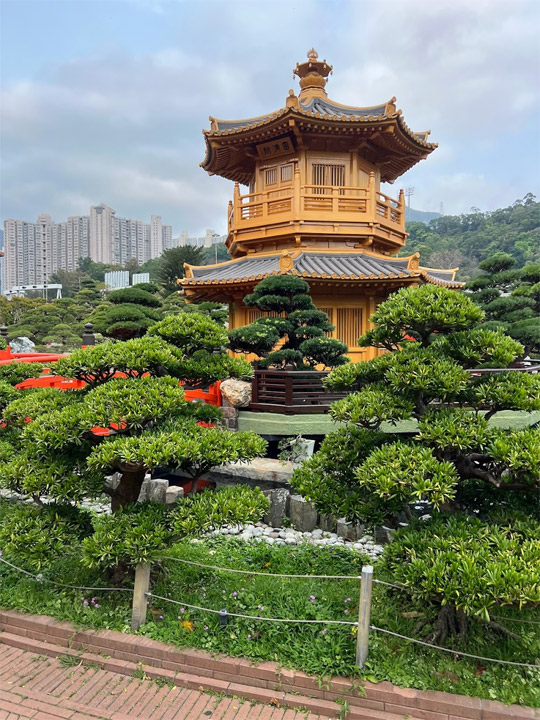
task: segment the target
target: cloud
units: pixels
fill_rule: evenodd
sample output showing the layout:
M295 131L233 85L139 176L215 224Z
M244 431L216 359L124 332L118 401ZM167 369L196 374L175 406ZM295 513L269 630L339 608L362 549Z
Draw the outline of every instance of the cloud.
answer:
M208 114L232 118L253 116L282 107L289 87L297 87L290 70L312 44L336 67L327 90L332 98L344 103L372 105L396 95L408 125L418 130L432 129L432 137L441 147L390 190L393 195L401 185L415 185L414 206L436 210L443 199L448 212L468 211L471 205L486 208L508 204L535 187L539 178L533 162L537 108L538 69L534 62L538 40L536 0L475 0L406 0L385 0L376 4L355 0L276 2L189 2L185 0L127 0L125 13L136 6L179 37L178 42L162 42L147 50L143 34L133 39L133 46L95 47L91 54L66 58L32 76L7 82L2 93L3 217L31 218L46 210L59 220L70 214L87 214L89 205L103 201L114 207L118 216L146 219L157 213L179 233L184 228L195 234L210 226L223 233L232 183L207 175L197 166L205 155L201 129L209 126Z

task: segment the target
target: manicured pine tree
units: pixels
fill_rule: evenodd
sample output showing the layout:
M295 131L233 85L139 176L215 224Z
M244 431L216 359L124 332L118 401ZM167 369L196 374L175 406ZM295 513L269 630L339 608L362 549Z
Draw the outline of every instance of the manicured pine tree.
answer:
M349 361L344 355L348 347L342 342L324 335L334 329L326 314L316 308L309 294L309 285L305 280L293 275L276 275L264 279L255 287L254 292L244 298L244 303L250 307L255 307L271 315L259 319L250 325L229 331L230 348L237 352L254 353L261 359L258 363L260 367L284 367L289 365L297 369L313 368L317 365L332 368L345 364Z

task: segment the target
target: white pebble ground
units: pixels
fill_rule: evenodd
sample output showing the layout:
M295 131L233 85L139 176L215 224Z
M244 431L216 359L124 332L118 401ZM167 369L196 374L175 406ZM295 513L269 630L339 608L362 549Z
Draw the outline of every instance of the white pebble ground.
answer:
M264 542L268 544L285 545L296 545L307 544L319 546L331 546L346 547L352 550L366 555L375 560L382 554L383 547L375 543L374 538L367 534L356 541L351 541L343 538L334 533L318 529L308 532L303 532L290 528L275 528L260 522L255 524L222 526L224 527L212 531L208 534L215 536L222 535L231 535L236 536L245 541Z

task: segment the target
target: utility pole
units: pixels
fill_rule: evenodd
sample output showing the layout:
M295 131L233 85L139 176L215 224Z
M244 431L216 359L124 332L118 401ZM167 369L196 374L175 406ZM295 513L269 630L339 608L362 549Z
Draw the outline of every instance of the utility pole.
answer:
M414 187L407 187L409 188L405 188L404 193L407 199L407 203L408 213L406 211L406 217L408 214L409 218L405 218L410 220L410 211L411 197L414 193L415 189Z

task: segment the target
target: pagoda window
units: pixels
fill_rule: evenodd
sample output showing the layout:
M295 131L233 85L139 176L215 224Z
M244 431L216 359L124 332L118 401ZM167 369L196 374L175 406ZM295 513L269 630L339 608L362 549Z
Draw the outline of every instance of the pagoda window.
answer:
M280 179L282 183L290 182L293 177L293 164L289 163L280 167Z
M320 186L315 189L315 194L329 194L334 187L345 187L345 165L337 164L330 164L314 163L312 166L312 182L313 186Z
M267 185L276 184L277 182L277 167L272 168L268 169L265 172L265 184Z
M352 308L337 308L335 320L336 332L336 337L349 347L354 347L358 345L358 340L363 333L363 313L362 308Z

